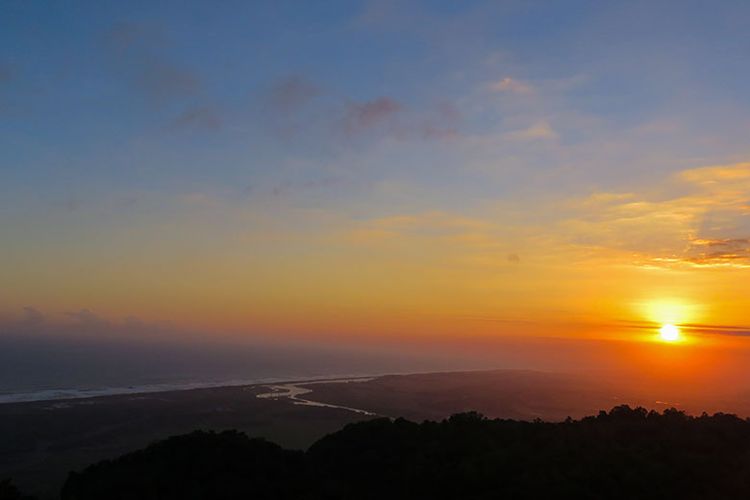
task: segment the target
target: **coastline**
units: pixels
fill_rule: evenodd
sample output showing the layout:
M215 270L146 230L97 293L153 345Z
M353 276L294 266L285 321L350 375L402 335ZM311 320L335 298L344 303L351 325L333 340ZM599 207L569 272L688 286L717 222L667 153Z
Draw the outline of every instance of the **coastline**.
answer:
M371 379L390 374L343 374L341 375L330 375L314 376L303 378L279 377L271 377L252 379L217 381L213 382L197 382L152 384L122 387L113 387L90 389L65 388L13 393L0 393L0 405L11 404L55 401L59 402L73 400L90 399L114 396L126 396L144 394L151 394L208 389L216 389L237 387L278 386L283 386L292 384L301 385L349 380Z

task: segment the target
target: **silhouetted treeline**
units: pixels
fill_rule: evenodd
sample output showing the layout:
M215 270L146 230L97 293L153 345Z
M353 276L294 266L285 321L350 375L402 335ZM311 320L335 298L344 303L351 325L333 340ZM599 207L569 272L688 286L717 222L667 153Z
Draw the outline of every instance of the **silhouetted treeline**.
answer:
M659 413L621 406L593 417L556 423L489 420L476 413L459 414L441 422L414 423L404 420L377 419L350 425L316 442L307 452L285 450L272 443L232 431L217 433L200 431L168 439L112 461L105 461L70 475L62 491L62 500L317 499L532 499L563 498L590 499L647 498L750 498L750 422L728 415L690 417L674 409Z
M0 482L0 500L34 500L33 498L22 494L9 479L5 479Z

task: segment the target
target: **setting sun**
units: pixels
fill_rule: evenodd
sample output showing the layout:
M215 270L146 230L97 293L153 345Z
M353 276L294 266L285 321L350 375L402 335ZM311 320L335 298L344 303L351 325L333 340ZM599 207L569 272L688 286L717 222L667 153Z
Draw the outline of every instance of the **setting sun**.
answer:
M668 342L674 342L680 339L680 331L678 327L672 324L665 324L659 329L661 339Z

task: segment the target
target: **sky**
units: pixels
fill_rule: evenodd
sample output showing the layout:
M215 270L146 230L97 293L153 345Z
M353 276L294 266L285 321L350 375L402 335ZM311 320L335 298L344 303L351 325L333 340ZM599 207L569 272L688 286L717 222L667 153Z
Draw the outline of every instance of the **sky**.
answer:
M0 336L86 336L120 341L130 339L304 342L323 345L423 346L515 339L552 339L650 343L663 322L681 325L684 343L742 350L750 330L750 124L748 3L743 1L543 1L113 2L7 1L0 6ZM532 343L543 358L556 349Z

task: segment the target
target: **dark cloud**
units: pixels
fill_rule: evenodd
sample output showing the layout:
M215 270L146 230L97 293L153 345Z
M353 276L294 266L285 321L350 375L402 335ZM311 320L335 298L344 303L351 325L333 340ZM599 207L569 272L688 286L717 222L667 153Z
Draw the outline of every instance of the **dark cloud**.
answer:
M72 197L61 201L54 202L51 204L53 210L58 211L62 211L70 213L80 209L83 204L81 200Z
M158 27L135 23L118 23L105 34L105 46L109 48L109 55L117 71L125 77L132 87L140 92L150 100L159 103L176 98L195 95L201 87L199 79L194 72L183 65L165 56L167 45L166 38Z
M725 264L730 265L750 260L750 253L746 252L742 253L722 252L709 252L693 257L688 257L686 260L691 263L699 265L710 265Z
M456 106L448 102L442 102L437 105L429 114L422 126L422 134L423 138L428 139L442 140L455 138L460 135L458 129L461 119L461 115Z
M685 260L693 264L700 265L750 265L750 239L744 238L734 238L732 239L695 239L691 241Z
M241 189L241 196L247 198L253 196L255 193L257 188L254 184L250 184L245 186L245 187Z
M67 312L66 316L73 319L83 326L102 326L110 324L108 321L98 315L94 313L88 309L82 309L78 311Z
M177 117L171 126L178 129L187 128L213 130L219 130L222 126L222 120L217 111L210 107L206 106L202 107L189 108Z
M26 306L22 308L22 315L21 324L24 326L33 327L37 326L41 324L45 321L45 316L37 309L31 306Z
M516 264L520 263L521 260L519 255L514 253L512 253L507 256L507 260L511 263Z
M104 35L105 42L115 50L125 51L139 45L157 45L162 46L166 44L165 38L163 34L163 30L156 26L142 23L128 22L118 22L113 25Z
M315 97L320 94L320 90L318 86L300 76L295 75L284 78L274 83L270 91L269 102L273 108L286 112L290 112L302 107L308 103Z
M31 305L20 308L18 315L7 317L0 317L0 339L5 335L20 338L70 338L84 336L100 339L110 338L135 339L157 338L163 335L170 335L178 332L177 328L167 321L155 322L143 320L135 316L130 316L120 319L112 319L100 316L87 308L65 312L61 314L46 314ZM190 333L187 329L182 333Z
M460 136L459 131L454 128L436 126L435 124L428 123L423 126L422 130L422 134L423 138L431 140L439 140L454 139Z
M282 139L312 141L318 147L329 142L365 140L380 136L387 136L402 140L441 140L457 137L460 114L455 106L445 101L422 109L409 109L393 97L382 96L362 101L356 101L327 92L324 99L317 98L324 95L320 87L301 76L294 75L276 81L265 96L262 108L265 112L266 126Z
M285 141L298 140L308 141L319 145L325 142L326 138L320 135L330 132L332 121L330 110L324 108L316 97L322 94L320 87L301 76L293 75L279 79L272 83L268 89L260 95L260 105L262 123L279 138Z
M145 322L139 318L131 315L124 318L123 322L123 326L128 329L142 329L147 326Z
M322 189L340 184L344 181L342 178L330 176L319 179L304 181L305 182L291 181L284 181L275 185L271 189L271 195L278 197L288 195L295 192L317 189Z
M459 135L458 128L460 120L460 115L454 106L446 103L420 110L409 109L401 103L390 97L384 96L369 101L349 103L345 106L344 121L344 129L347 136L364 135L373 131L378 131L401 140L442 140L454 138Z
M750 336L750 326L738 325L717 325L693 323L685 323L676 325L688 335L715 335L738 336ZM631 320L621 320L616 323L631 328L656 332L662 324L649 321Z
M15 75L15 71L13 67L9 65L0 63L0 84L9 82L14 79Z
M745 247L750 246L750 239L742 238L738 238L736 239L696 239L691 242L691 245L695 247L734 247L738 246Z
M186 96L196 93L200 86L197 77L190 71L173 63L155 57L151 57L143 61L136 77L135 82L143 91L151 97L158 100L165 100L173 97Z
M679 326L687 332L695 334L712 335L741 336L750 336L750 327L746 326L707 325L705 324L685 324Z
M128 208L133 207L140 201L141 197L137 195L128 195L121 198L117 201L118 208Z
M345 129L348 134L355 134L370 128L387 123L404 108L400 103L389 97L380 97L373 100L357 103L348 103L345 115Z
M0 91L14 80L15 76L15 68L11 65L0 63ZM0 96L0 114L4 114L9 107L10 101L5 98L1 93Z

